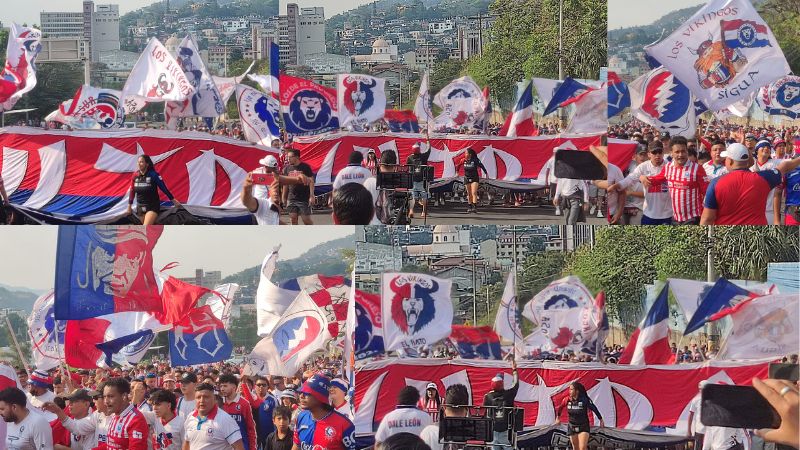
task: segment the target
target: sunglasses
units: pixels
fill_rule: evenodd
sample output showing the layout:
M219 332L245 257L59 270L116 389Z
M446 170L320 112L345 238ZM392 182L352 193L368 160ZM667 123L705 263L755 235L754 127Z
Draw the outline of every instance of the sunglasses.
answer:
M261 384L257 383L256 386L259 387L266 387L267 385L268 384L260 383Z

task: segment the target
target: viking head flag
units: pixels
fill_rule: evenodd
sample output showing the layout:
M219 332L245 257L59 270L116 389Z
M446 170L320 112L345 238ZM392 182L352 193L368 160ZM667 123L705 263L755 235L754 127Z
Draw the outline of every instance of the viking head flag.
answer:
M341 127L350 127L356 130L365 130L370 124L383 118L386 105L385 80L365 75L353 74L339 74L338 79L338 103L339 121Z
M750 0L711 0L671 35L659 43L645 48L647 54L671 72L702 102L712 111L717 111L748 97L762 87L790 73L789 65L772 32L754 8Z
M450 335L453 315L453 308L450 296L452 281L424 274L410 273L383 273L382 278L382 308L381 315L383 319L385 350L393 350L404 348L417 348L430 345Z
M187 76L181 65L156 38L152 38L141 54L130 74L123 89L123 98L132 95L138 95L150 101L182 101L191 98L197 90Z

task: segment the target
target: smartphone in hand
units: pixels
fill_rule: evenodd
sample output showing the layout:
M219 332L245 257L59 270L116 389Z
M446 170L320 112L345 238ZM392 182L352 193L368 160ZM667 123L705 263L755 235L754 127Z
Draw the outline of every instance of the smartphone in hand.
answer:
M253 183L259 185L271 185L274 180L274 174L269 174L253 173L252 176Z
M763 396L753 386L743 386L712 384L706 384L701 391L701 422L706 426L717 426L734 428L753 429L771 428L775 429L780 427L781 421L779 414Z

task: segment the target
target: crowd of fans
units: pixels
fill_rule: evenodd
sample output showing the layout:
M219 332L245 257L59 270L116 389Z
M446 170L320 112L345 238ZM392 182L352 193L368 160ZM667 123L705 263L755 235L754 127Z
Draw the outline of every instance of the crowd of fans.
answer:
M612 223L654 225L663 224L772 225L800 225L800 154L795 154L795 148L800 145L800 127L765 127L741 126L726 122L710 124L700 122L695 136L690 139L670 135L638 121L610 127L609 137L637 141L638 147L631 161L624 168L610 164L608 168L609 214Z
M108 449L155 450L198 449L275 450L306 449L342 450L355 448L349 385L342 377L341 360L319 357L307 363L302 372L292 376L246 376L241 364L219 363L189 368L173 368L163 361L125 369L102 369L68 372L61 370L27 372L16 370L23 390L11 386L0 392L0 413L8 426L3 440L13 449L53 449L104 450Z

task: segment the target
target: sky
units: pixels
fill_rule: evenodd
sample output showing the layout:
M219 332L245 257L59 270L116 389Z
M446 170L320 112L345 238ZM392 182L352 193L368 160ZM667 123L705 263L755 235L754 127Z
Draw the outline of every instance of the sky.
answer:
M638 0L634 1L628 0L608 0L608 13L609 29L613 30L615 29L634 26L647 25L652 23L668 13L680 9L707 3L701 0Z
M34 24L39 23L40 11L54 11L77 12L82 11L82 0L26 0L22 2L14 2L14 8L6 8L0 16L0 20L7 26L12 22ZM302 7L323 6L327 17L355 8L363 4L370 3L366 0L290 0ZM95 0L95 4L118 4L120 8L120 13L124 14L155 2L154 0ZM288 0L280 0L280 13L285 13ZM4 0L4 4L11 3L10 0Z
M212 226L204 227L174 226L166 227L154 250L154 265L159 269L169 263L175 261L180 263L180 267L170 270L170 274L177 277L193 276L195 268L202 268L207 271L221 270L223 277L260 264L267 253L281 243L280 260L291 259L324 242L348 236L354 237L354 227L340 226L314 226L311 233L304 227ZM55 272L55 262L57 226L25 227L0 227L0 253L15 256L0 258L0 284L42 290L52 289Z

